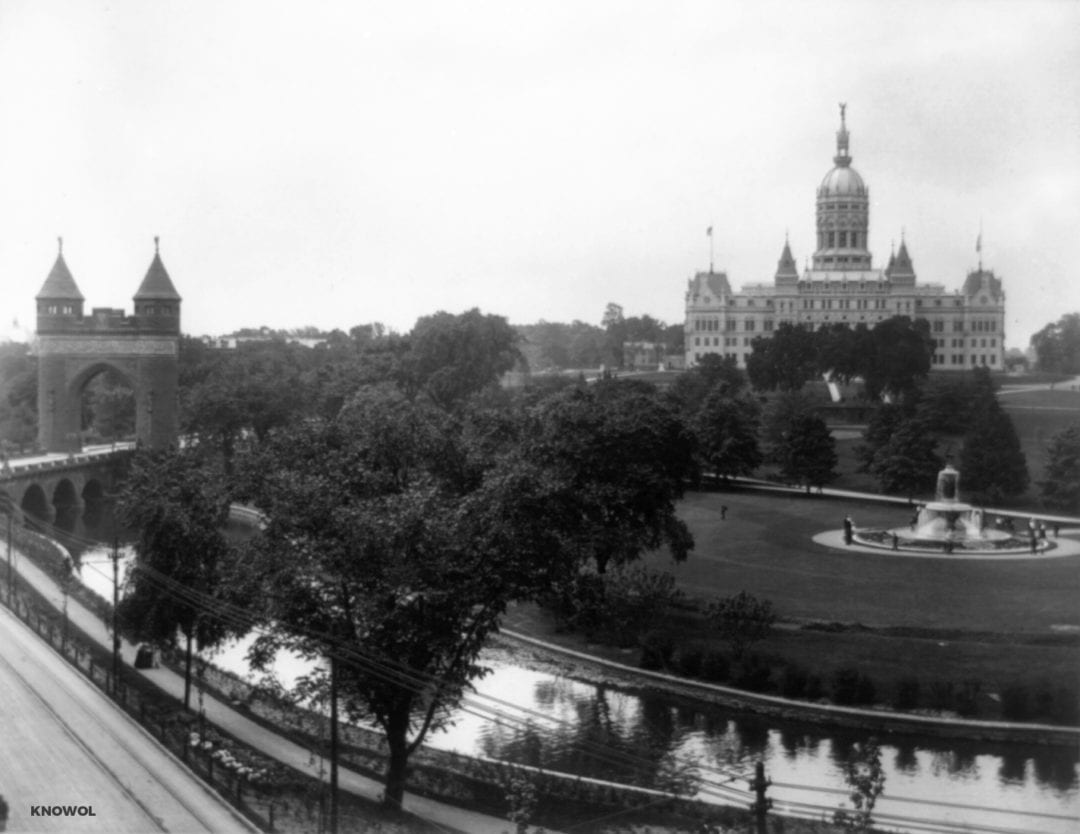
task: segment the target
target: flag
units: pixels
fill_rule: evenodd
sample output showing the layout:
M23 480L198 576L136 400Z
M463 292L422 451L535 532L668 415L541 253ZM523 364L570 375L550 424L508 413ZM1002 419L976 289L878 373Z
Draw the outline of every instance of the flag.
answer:
M708 226L706 232L707 236L712 237L713 233L713 226Z

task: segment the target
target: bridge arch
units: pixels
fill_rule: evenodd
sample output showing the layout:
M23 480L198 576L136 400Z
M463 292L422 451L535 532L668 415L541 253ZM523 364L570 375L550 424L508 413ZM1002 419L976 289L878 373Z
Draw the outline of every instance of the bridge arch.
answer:
M77 491L71 480L67 478L61 478L53 489L52 499L54 526L68 532L74 531L79 515L80 504Z
M95 478L89 478L86 483L81 493L83 508L83 524L88 531L95 531L100 527L105 514L106 502L105 489L101 481Z
M39 484L33 483L24 492L19 505L23 512L41 521L51 523L52 515L49 503L44 490Z

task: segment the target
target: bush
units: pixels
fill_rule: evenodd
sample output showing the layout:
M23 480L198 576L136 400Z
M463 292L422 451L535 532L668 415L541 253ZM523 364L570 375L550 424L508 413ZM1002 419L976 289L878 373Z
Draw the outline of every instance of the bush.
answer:
M810 675L806 670L796 665L787 665L784 670L780 686L780 693L783 697L793 699L805 698Z
M639 664L640 668L651 670L661 670L669 668L675 648L674 640L670 632L662 629L655 629L645 633L640 640L641 654Z
M726 654L713 650L705 653L702 659L701 670L702 679L714 683L725 683L729 680L730 672L730 664Z
M832 700L839 705L869 705L874 703L876 696L875 686L870 678L852 667L838 668L834 674L832 684Z
M777 618L771 602L742 591L736 595L725 598L711 604L708 610L708 618L724 640L728 642L736 659L741 658L750 646L770 635Z
M819 700L825 697L825 691L824 684L820 676L812 674L808 677L805 695L804 697L809 700Z
M753 692L770 692L776 689L771 679L772 668L757 654L751 654L743 659L737 668L737 673L734 683L736 687Z
M920 684L918 679L914 677L907 677L897 681L895 689L895 695L893 701L894 708L901 710L912 710L918 708L920 701Z
M696 643L691 643L679 647L674 654L672 662L674 670L679 674L686 677L699 677L701 674L704 651L701 645Z
M931 709L942 711L953 711L955 704L955 689L954 684L950 681L935 681L930 686L928 705Z
M1011 721L1022 721L1028 719L1031 715L1028 704L1028 693L1026 687L1020 684L1016 684L1003 688L1001 695L1002 718Z
M955 695L955 710L961 717L972 718L978 716L978 698L981 688L979 681L973 680L965 680Z

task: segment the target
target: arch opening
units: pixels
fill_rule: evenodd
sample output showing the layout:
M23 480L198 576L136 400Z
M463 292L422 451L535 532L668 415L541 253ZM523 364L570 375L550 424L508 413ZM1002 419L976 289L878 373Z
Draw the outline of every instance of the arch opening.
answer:
M79 400L79 445L106 444L136 439L136 400L134 387L126 374L110 364L99 363L86 370L72 383L73 394Z
M77 491L72 482L65 478L60 481L54 489L52 502L55 512L54 526L67 532L73 532L78 519L79 509L79 503Z
M105 492L101 482L96 479L90 479L83 488L82 493L83 511L82 518L84 527L88 533L94 534L102 527L106 512L106 505Z
M20 503L20 507L24 513L31 516L39 521L47 523L51 522L51 514L48 501L44 491L40 485L34 483L26 490Z

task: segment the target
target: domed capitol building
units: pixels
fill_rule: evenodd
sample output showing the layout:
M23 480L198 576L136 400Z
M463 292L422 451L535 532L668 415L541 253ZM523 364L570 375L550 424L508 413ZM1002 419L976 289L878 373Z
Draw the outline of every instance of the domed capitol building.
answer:
M911 257L904 239L884 269L874 269L868 248L869 216L869 188L853 166L843 104L834 166L825 176L817 190L816 213L817 249L801 274L786 240L772 283L744 285L736 294L724 272L700 272L689 281L685 301L686 367L692 367L708 354L734 357L740 368L745 368L754 337L768 336L783 322L815 329L835 323L870 326L896 315L927 319L935 347L931 368L938 370L961 370L981 365L994 369L1003 368L1005 295L1000 279L981 266L966 277L961 290L949 294L941 284L919 284Z

